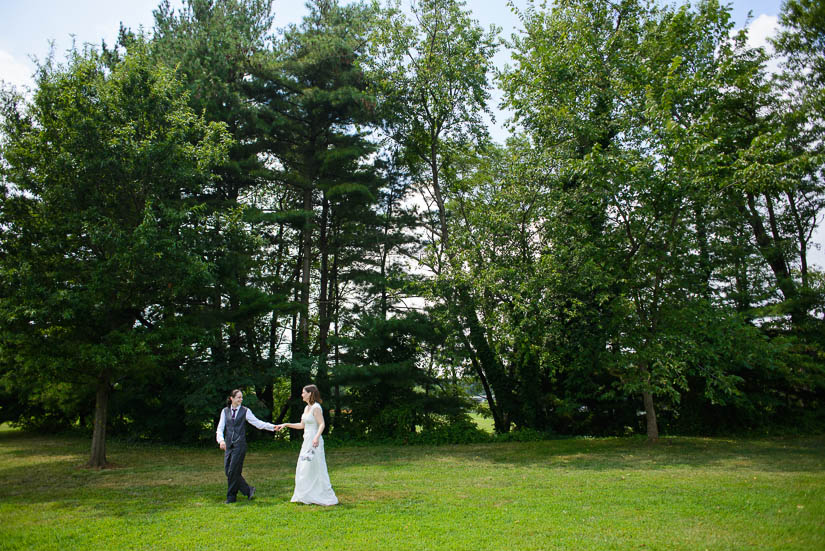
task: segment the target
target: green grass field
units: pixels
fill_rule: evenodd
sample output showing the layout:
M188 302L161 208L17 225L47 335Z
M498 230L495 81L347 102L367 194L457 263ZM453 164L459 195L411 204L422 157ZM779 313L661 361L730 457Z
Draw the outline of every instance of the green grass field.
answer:
M487 417L481 415L477 413L474 413L470 415L473 422L481 429L491 434L494 432L494 423L492 417L487 416Z
M825 437L744 440L731 439L669 438L652 447L640 439L584 439L437 447L341 447L328 450L329 473L342 505L330 508L290 504L296 452L257 448L248 454L244 473L260 496L254 501L224 506L225 479L222 470L222 453L218 450L110 443L108 456L117 468L98 471L77 467L86 460L88 441L74 437L43 437L6 430L0 431L0 549L148 549L473 550L631 550L825 550Z

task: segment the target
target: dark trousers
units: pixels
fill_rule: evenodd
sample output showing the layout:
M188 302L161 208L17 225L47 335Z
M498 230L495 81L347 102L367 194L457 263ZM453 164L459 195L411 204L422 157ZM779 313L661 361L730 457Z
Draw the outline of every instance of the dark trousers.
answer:
M240 447L228 447L225 451L225 471L227 478L228 487L227 492L227 501L235 501L238 493L239 492L248 497L251 489L242 475L243 464L246 452L246 446Z

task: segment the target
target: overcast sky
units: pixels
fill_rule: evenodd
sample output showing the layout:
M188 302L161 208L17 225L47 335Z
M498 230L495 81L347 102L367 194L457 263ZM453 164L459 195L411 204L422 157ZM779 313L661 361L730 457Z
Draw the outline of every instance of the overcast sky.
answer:
M0 80L19 86L31 85L31 77L35 66L31 58L46 58L51 40L59 59L74 39L77 44L89 43L98 44L104 39L108 44L114 43L120 23L135 30L142 25L149 32L153 25L153 12L160 0L128 0L121 2L110 0L0 0ZM738 0L731 2L733 19L739 29L748 25L750 41L753 45L767 45L766 39L776 31L781 0ZM519 19L508 6L506 0L467 0L466 4L478 21L485 27L495 24L503 28L503 35L508 36L520 28ZM275 0L275 26L280 27L299 22L306 11L303 0ZM491 129L493 137L501 143L507 135L502 123L508 116L497 110L497 122ZM811 251L812 261L825 268L825 251ZM496 56L496 63L501 66L509 61L509 54L503 50ZM825 239L825 224L820 224L817 242L821 244ZM528 0L514 0L513 4L522 9L531 4ZM171 6L181 6L181 0L171 0ZM494 94L495 103L501 97Z

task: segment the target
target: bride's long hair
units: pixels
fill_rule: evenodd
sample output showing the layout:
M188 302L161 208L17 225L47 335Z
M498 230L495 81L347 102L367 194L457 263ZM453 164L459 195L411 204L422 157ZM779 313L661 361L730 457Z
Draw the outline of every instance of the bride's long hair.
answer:
M313 405L315 403L323 403L321 398L320 393L316 385L311 384L304 387L303 386L303 390L307 391L310 395L309 400L309 405Z

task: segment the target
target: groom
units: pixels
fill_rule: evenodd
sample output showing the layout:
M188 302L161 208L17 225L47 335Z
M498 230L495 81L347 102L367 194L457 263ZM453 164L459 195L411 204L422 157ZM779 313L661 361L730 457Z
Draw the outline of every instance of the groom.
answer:
M216 434L217 441L221 449L225 451L225 470L228 485L226 502L227 504L236 502L238 491L251 500L255 495L255 486L249 486L242 475L243 464L247 448L245 423L249 423L259 429L272 431L276 430L273 424L261 421L247 408L242 406L243 396L241 390L235 389L230 394L227 400L227 407L222 411Z

